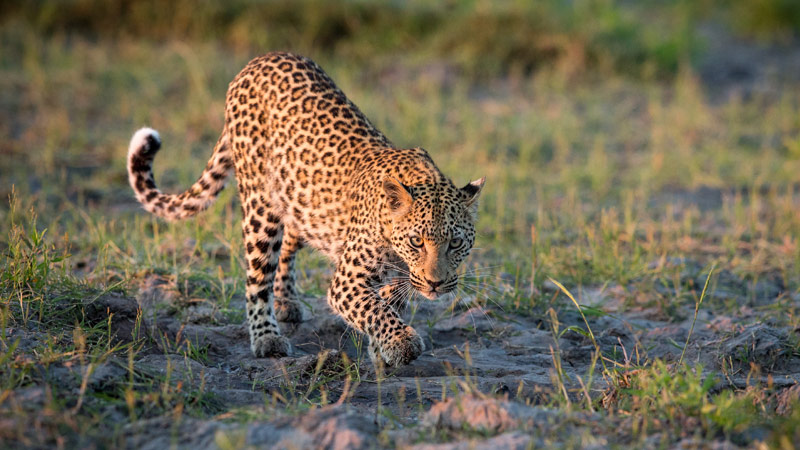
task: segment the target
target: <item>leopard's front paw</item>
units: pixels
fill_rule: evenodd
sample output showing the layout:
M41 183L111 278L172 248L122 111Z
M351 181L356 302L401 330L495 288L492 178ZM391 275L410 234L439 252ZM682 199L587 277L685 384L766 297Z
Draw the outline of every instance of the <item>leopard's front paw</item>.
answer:
M283 297L275 297L274 304L275 317L279 322L295 323L299 323L303 321L303 311L300 302L294 299Z
M251 349L254 356L259 358L266 357L272 357L287 356L291 350L291 346L289 340L284 336L273 334L266 334L251 339Z
M392 336L384 342L371 341L369 349L373 362L377 362L378 355L389 366L395 367L408 364L419 356L425 348L424 341L412 327L407 326L397 334Z

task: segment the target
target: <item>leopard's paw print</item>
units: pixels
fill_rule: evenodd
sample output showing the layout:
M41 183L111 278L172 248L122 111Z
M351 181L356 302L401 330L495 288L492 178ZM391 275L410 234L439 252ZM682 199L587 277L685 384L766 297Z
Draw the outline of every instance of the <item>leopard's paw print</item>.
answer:
M292 323L299 323L303 321L303 310L299 301L295 299L280 297L275 297L274 302L274 310L276 319L281 322Z
M369 348L371 357L375 363L379 354L385 364L389 366L394 367L405 365L416 359L425 349L425 345L423 340L419 334L410 326L406 326L398 335L393 336L385 342L379 343L372 341Z
M283 336L272 334L265 334L267 335L258 336L253 338L251 344L251 349L255 357L264 357L287 356L291 350L291 346L289 340Z

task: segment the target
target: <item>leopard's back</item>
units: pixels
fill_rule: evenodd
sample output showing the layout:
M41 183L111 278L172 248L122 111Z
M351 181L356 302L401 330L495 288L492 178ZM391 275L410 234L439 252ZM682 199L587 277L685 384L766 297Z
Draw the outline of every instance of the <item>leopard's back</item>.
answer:
M308 58L292 54L276 52L254 59L233 80L228 89L226 111L227 131L231 139L237 177L242 198L270 193L272 202L281 212L287 224L296 229L309 244L332 256L337 252L348 221L346 206L348 187L364 162L375 158L374 152L393 147L390 141L374 127L359 109L352 103L319 66ZM244 214L258 220L258 211L246 202L243 206Z

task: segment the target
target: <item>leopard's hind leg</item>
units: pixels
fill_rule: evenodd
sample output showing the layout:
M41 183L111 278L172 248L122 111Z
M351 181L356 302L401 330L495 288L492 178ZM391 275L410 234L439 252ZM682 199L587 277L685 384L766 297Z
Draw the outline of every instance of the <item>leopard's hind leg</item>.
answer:
M299 295L296 288L295 265L296 252L303 247L303 243L299 238L298 233L290 227L285 227L283 237L278 265L274 283L275 313L277 320L283 322L299 323L303 320L302 307L298 301Z
M280 331L276 318L273 292L275 275L278 265L283 236L283 225L275 210L265 201L263 196L256 194L247 199L248 211L243 220L243 229L247 263L246 304L249 331L251 342L251 350L256 357L277 356L285 356L290 352L289 340L280 335Z

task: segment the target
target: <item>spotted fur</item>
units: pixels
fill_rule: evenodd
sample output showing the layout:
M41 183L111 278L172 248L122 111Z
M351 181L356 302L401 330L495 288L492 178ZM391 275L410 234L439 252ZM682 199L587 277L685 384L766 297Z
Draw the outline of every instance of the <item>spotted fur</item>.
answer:
M279 333L278 321L302 321L294 281L294 257L297 250L306 245L321 251L337 265L327 295L329 306L369 339L370 357L393 366L409 363L424 350L423 340L400 316L409 292L414 290L431 299L452 291L457 283L456 269L474 245L477 199L485 179L476 180L459 189L441 173L423 148L399 149L381 134L313 61L288 53L271 53L251 61L232 81L227 92L225 126L203 174L190 189L176 196L158 191L151 172L152 161L161 144L158 134L149 127L138 131L131 141L128 158L129 181L144 209L169 220L183 219L206 209L224 186L224 180L231 168L235 169L243 215L242 225L247 264L246 305L252 352L259 357L289 354L289 341Z

